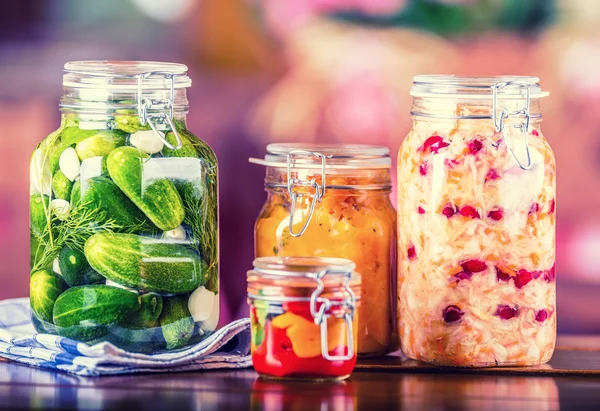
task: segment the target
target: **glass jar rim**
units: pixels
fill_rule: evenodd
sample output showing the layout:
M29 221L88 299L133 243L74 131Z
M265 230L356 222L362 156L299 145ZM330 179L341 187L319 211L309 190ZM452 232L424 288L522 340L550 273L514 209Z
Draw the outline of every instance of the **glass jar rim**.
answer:
M338 169L391 168L391 160L388 147L363 144L330 144L308 143L274 143L267 145L264 159L250 157L249 162L270 167L287 167L305 169L312 169L331 168ZM288 161L293 156L293 161Z
M63 86L74 88L133 90L140 88L147 90L168 90L172 88L187 88L191 86L191 80L187 74L188 69L186 65L180 63L149 61L122 61L100 60L89 60L87 61L73 61L65 63L63 74Z
M539 78L534 76L503 75L499 76L464 76L435 74L433 75L420 75L414 76L410 94L415 97L455 98L484 99L492 99L495 93L497 98L508 99L525 99L529 91L529 98L540 98L548 96L549 92L542 90Z

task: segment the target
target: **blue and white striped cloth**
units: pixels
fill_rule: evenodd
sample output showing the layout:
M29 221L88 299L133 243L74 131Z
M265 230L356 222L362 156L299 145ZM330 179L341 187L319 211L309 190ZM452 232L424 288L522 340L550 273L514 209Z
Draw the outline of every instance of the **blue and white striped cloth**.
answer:
M237 320L216 331L206 339L197 344L178 351L161 353L152 355L128 352L106 342L96 344L92 346L66 338L53 335L36 333L30 318L29 298L19 298L0 301L0 356L27 365L63 371L84 376L94 376L151 372L173 372L199 370L243 368L251 367L250 346L250 328L249 319Z

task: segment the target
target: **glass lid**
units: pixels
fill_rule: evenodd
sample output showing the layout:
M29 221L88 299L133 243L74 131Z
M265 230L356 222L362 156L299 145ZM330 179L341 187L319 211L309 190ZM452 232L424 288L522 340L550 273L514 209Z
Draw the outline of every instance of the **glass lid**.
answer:
M63 80L63 86L78 88L101 88L136 89L141 86L145 90L179 88L191 87L191 80L187 75L187 65L177 63L144 61L113 61L91 60L89 61L76 61L68 62L64 65Z
M496 94L497 98L526 98L529 91L529 98L539 98L549 96L548 92L541 89L539 77L529 76L506 76L484 77L475 77L448 75L418 75L413 78L413 84L411 88L411 95L417 97L442 97L455 98L458 96L462 97L486 99L491 98Z
M253 158L248 159L251 163L274 167L287 167L289 163L292 168L321 168L326 161L326 167L337 168L391 168L391 160L388 147L362 144L324 144L302 143L275 143L267 145L265 159Z

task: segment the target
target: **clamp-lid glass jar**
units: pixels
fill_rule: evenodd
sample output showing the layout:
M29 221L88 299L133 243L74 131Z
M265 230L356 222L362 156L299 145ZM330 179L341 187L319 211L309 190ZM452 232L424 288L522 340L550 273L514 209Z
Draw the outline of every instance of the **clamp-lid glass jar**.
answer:
M361 293L361 276L355 272L355 264L350 260L330 258L293 257L263 257L254 259L254 269L248 272L248 301L250 308L252 342L251 346L253 366L263 376L279 378L305 378L321 380L336 380L348 378L354 368L356 361L358 307Z
M389 151L386 147L348 144L327 145L319 144L269 144L265 159L251 159L252 162L266 166L265 188L268 196L255 224L255 253L257 257L270 256L299 256L344 258L353 261L362 277L362 297L358 327L358 356L385 354L396 347L393 314L393 294L395 287L395 247L396 213L389 197L391 186Z
M33 321L38 331L57 334L85 342L110 341L119 346L134 351L150 351L179 348L204 338L216 328L218 318L217 161L212 149L188 130L185 121L188 108L186 89L191 85L186 66L173 63L84 61L65 63L61 104L62 119L60 127L37 146L31 159L30 192L30 225L31 247L30 296Z
M553 353L556 338L555 285L555 161L553 153L540 128L541 117L540 98L546 96L535 77L464 78L451 76L417 76L412 87L414 124L398 153L398 257L399 263L398 302L401 348L408 357L442 365L459 366L531 365L547 362Z

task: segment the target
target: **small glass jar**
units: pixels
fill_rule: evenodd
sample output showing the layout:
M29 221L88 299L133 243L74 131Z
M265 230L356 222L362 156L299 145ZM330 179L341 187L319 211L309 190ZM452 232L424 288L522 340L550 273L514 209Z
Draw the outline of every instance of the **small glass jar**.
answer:
M402 144L398 156L398 259L399 263L398 312L401 347L407 357L441 365L477 367L542 364L551 358L556 341L555 268L556 176L554 155L540 128L541 117L540 99L548 94L542 91L535 77L464 78L451 76L417 76L412 87L414 127Z
M358 356L370 356L384 354L396 348L394 314L396 213L389 197L391 187L389 150L384 147L361 145L270 144L264 159L249 159L252 162L266 166L265 187L267 198L255 224L255 257L272 256L303 256L345 258L354 262L362 277L362 298L358 326Z
M38 331L57 334L89 343L108 341L128 350L148 352L177 349L203 339L216 328L219 315L218 278L217 160L211 148L192 134L186 127L188 104L186 92L191 83L186 66L176 63L84 61L65 63L61 104L62 119L60 127L37 146L31 160L30 185L30 228L31 250L30 293L33 323Z
M300 257L262 257L254 260L254 269L248 272L248 302L250 306L252 360L255 369L262 377L321 380L340 380L349 377L356 363L357 332L357 313L361 292L361 276L355 272L355 263L345 259Z

